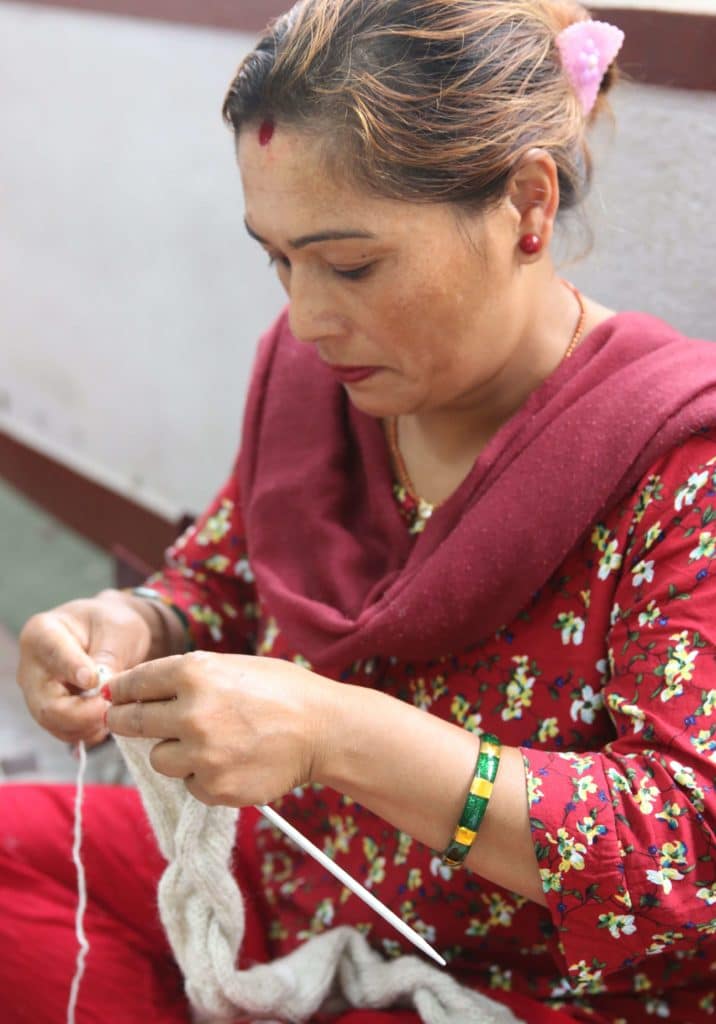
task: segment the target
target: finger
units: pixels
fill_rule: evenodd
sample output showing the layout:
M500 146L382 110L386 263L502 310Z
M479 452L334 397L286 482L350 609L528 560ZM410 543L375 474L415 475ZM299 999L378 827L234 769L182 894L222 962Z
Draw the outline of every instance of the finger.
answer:
M150 752L149 760L152 767L159 773L171 778L186 779L191 773L190 766L187 759L184 746L180 741L171 739L163 741L155 745Z
M214 806L219 805L220 801L215 797L209 794L199 783L195 775L192 774L185 778L185 785L187 790L196 800L209 806Z
M88 749L91 749L105 742L111 735L107 729L103 727L84 740L85 744Z
M132 646L131 642L135 635L134 629L128 628L128 623L123 622L123 612L126 617L126 610L113 607L111 615L106 607L99 610L95 610L90 619L89 635L87 650L95 666L101 667L108 678L134 662L129 657L130 652L127 648ZM106 682L105 678L99 678L99 686ZM97 681L87 683L91 686L97 685Z
M41 702L39 706L33 713L37 722L56 738L68 743L78 743L81 739L86 742L102 730L106 730L103 719L103 709L108 707L105 701L92 698L93 708L83 707L90 701L83 701L77 696L66 695L47 702ZM77 705L84 705L78 711Z
M101 698L83 698L65 693L60 696L48 700L40 697L34 712L38 723L56 737L66 742L75 742L92 738L101 731L105 731L104 714L108 704Z
M84 650L82 639L57 616L48 612L32 617L23 628L20 638L20 657L16 680L23 690L31 690L50 680L66 685L82 688L86 685L78 674L84 668L93 669L93 663Z
M94 663L90 667L79 670L78 677L85 684L87 688L83 689L80 694L84 698L94 697L101 694L104 687L113 676L115 671L110 663L95 659ZM97 658L107 657L107 652L100 652Z
M155 701L146 702L138 701L131 704L115 705L110 706L107 716L107 727L114 734L130 738L141 737L163 739L178 739L178 732L176 714L176 705L174 701Z
M109 700L108 695L109 691L105 689L109 681L114 674L111 668L105 664L99 663L92 666L93 677L91 681L93 685L91 689L87 689L80 691L79 696L84 700L98 696L102 696L105 701Z
M165 701L177 696L178 672L183 663L183 656L177 655L148 662L116 675L108 685L107 696L115 706L140 701Z

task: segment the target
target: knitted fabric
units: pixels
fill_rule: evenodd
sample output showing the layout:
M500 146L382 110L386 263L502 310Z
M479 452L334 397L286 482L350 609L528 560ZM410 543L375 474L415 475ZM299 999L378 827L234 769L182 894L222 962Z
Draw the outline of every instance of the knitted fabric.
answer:
M137 786L167 866L159 884L158 901L161 919L185 982L185 989L197 1023L212 1024L233 1021L243 1013L255 1019L305 1022L320 1010L337 1013L348 1008L383 1008L412 1005L426 1024L451 1024L461 1019L478 1024L508 1024L517 1020L508 1009L482 995L459 985L453 978L414 955L386 962L354 928L340 927L310 939L292 953L271 963L240 971L235 966L245 930L244 901L230 869L239 813L233 808L205 806L189 794L182 781L165 777L152 770L148 758L155 741L115 738Z

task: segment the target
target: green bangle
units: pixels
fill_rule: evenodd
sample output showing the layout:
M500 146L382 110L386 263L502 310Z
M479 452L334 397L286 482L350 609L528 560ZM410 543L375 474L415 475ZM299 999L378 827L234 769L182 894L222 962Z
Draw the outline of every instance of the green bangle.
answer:
M501 743L493 734L483 733L481 739L480 748L473 779L459 823L450 842L442 856L442 864L452 868L458 868L462 866L472 846L485 814L492 793L501 755Z

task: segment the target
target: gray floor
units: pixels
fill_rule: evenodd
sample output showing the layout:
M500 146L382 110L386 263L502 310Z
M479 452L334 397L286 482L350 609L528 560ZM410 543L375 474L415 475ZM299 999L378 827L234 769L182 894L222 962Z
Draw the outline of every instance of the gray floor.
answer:
M113 583L113 562L109 556L57 522L14 490L0 482L0 563L2 570L0 589L0 781L71 781L77 773L77 762L67 745L55 739L35 724L28 712L16 680L19 651L17 637L23 625L31 615L77 597L88 596ZM127 781L122 760L111 741L89 755L88 780L104 782Z
M0 585L0 623L17 635L24 623L34 612L54 607L65 601L95 593L113 582L113 563L110 557L74 532L63 526L0 479L0 563L3 575Z

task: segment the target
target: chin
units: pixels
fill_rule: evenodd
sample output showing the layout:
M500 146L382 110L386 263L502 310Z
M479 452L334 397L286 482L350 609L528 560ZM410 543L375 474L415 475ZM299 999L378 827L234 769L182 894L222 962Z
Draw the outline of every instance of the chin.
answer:
M357 394L349 388L345 390L352 405L363 414L378 419L388 419L409 414L415 411L415 404L400 400L395 396L374 394Z
M346 389L349 400L354 407L362 413L377 419L383 419L400 414L394 409L394 404L378 397L372 397L364 395L355 395L350 389Z
M379 374L374 378L355 385L344 385L345 392L352 405L358 410L368 416L378 419L386 419L415 413L422 407L424 396L414 394L417 389L409 387L411 383L400 375L387 375Z

